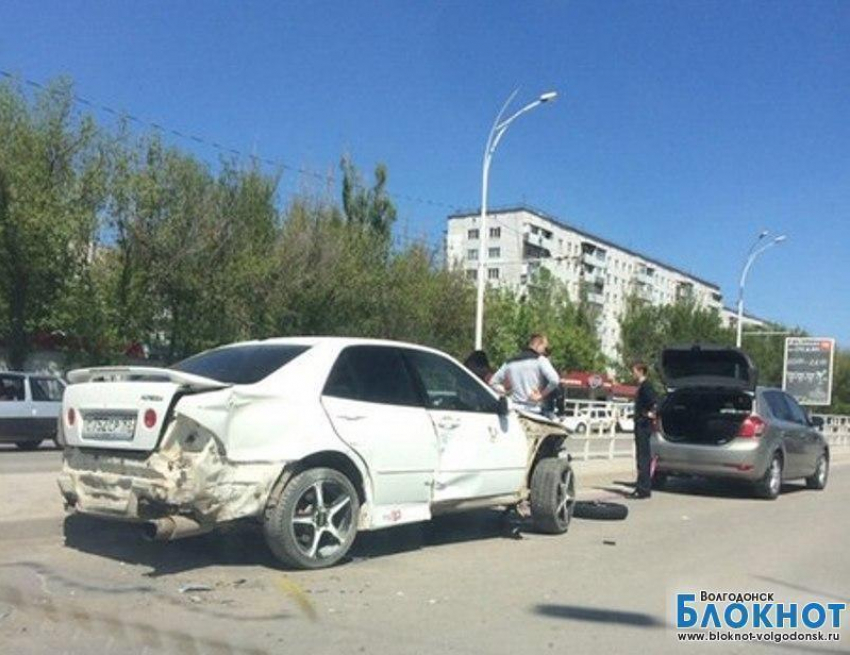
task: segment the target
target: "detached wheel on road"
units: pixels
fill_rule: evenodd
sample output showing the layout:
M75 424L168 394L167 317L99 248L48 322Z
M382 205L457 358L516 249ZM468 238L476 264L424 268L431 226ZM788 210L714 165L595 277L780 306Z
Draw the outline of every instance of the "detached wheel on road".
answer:
M574 516L581 519L600 520L624 520L628 515L628 507L623 504L600 501L584 501L576 503L574 512Z
M264 528L267 543L275 556L287 566L303 569L315 569L333 566L346 555L356 536L359 511L359 500L355 487L347 477L339 471L328 468L313 468L295 475L283 488L266 514Z
M772 500L776 499L779 495L781 488L783 465L782 455L777 451L773 455L763 477L755 484L755 492L761 498Z
M532 517L535 528L541 532L552 534L562 534L568 530L575 504L575 479L569 460L565 458L544 458L538 462L532 475L530 498Z
M823 490L826 486L828 480L829 470L829 460L828 455L824 452L819 457L815 471L813 474L805 479L807 488L817 490Z
M37 450L40 446L43 440L31 440L27 441L19 441L15 442L16 447L21 450L26 451L32 451Z

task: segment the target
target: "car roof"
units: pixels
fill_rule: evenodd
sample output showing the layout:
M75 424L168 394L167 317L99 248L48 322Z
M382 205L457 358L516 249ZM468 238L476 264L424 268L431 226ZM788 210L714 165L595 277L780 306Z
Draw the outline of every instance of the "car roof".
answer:
M411 348L445 354L443 351L416 343L383 339L339 336L294 336L290 337L277 337L223 344L218 348L251 346L258 345L299 345L306 346L331 345L341 348L352 345L374 345Z

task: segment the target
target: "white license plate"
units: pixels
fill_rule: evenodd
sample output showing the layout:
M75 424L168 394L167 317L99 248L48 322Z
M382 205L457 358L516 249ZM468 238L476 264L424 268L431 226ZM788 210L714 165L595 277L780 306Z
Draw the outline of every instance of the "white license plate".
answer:
M83 435L84 439L127 441L132 440L135 433L136 419L135 414L109 414L105 415L89 415L84 418Z

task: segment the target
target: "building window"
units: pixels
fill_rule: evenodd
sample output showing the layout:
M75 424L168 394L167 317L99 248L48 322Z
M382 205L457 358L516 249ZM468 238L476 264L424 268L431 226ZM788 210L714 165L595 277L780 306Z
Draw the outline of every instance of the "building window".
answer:
M488 271L488 279L491 280L498 280L500 276L500 270L497 268L489 268Z
M472 280L476 280L477 278L477 270L475 269L467 269L466 271L466 275L467 279Z
M538 226L532 224L530 230L532 234L538 234L540 230L539 230Z
M491 247L488 251L488 255L490 259L496 259L500 258L500 248L498 247Z
M479 237L479 231L476 227L475 229L469 229L468 232L468 239L471 240L477 240Z
M543 237L547 239L551 239L553 235L554 234L550 231L544 229L542 232Z
M469 249L467 252L467 259L470 260L477 260L478 258L478 250L476 249Z
M489 237L494 239L499 238L500 238L501 234L501 228L499 227L491 227L489 230Z

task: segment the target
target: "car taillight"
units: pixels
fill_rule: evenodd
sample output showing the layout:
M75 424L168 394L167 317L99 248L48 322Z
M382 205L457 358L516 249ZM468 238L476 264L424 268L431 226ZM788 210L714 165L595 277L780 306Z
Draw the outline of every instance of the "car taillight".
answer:
M75 424L76 416L75 410L73 408L69 408L67 412L67 421L69 425L69 426L73 426Z
M144 414L143 418L144 424L146 428L152 428L156 423L157 419L157 415L154 409L147 409Z
M740 426L737 436L745 438L753 438L762 436L766 428L766 423L760 416L753 414L744 419L744 420Z

